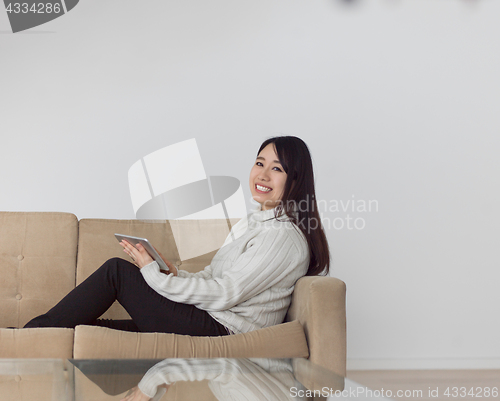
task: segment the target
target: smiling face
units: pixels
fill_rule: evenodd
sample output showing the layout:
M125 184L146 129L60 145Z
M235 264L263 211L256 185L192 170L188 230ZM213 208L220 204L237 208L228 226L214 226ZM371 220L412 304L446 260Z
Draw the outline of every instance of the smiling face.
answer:
M251 168L249 183L252 196L255 201L261 204L261 210L268 210L277 206L284 190L287 175L278 160L278 158L274 149L274 145L270 143L260 152L252 169Z

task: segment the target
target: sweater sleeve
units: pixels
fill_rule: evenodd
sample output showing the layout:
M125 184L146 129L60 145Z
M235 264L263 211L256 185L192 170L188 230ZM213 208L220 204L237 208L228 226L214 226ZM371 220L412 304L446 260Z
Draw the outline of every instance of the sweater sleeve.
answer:
M264 229L248 242L246 250L235 259L229 267L224 269L221 277L201 277L196 275L185 277L177 277L172 274L161 274L157 263L153 262L143 267L141 271L148 285L161 295L175 302L190 304L207 311L219 311L226 310L251 298L279 282L291 272L304 258L287 230Z
M198 272L194 273L189 272L185 270L178 269L178 277L186 278L199 277L204 279L211 278L212 274L211 265L208 265L202 270Z

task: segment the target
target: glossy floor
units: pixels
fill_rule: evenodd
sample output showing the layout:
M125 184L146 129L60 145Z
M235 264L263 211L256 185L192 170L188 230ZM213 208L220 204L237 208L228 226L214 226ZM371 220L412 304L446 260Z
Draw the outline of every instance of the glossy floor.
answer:
M347 378L355 381L373 390L385 390L385 396L389 390L393 399L428 401L443 400L478 401L478 399L485 401L500 401L500 370L365 370L361 371L347 371Z

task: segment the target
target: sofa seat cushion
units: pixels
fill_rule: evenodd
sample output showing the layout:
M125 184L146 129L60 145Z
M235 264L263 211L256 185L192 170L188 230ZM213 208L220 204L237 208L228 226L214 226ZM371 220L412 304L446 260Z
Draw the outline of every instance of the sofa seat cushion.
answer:
M73 352L74 329L64 328L27 328L25 329L0 329L0 358L64 358L62 359L72 358Z
M202 337L163 333L139 333L122 331L96 326L77 326L75 330L74 359L154 359L177 358L216 358L220 357L235 358L277 358L308 357L309 353L305 335L301 324L297 320L246 333L227 336L209 337Z

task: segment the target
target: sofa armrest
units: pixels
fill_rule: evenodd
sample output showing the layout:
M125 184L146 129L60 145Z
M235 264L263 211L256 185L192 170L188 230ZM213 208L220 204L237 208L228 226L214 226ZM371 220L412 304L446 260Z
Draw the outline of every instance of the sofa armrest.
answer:
M290 307L286 317L286 321L298 320L303 326L308 344L311 362L324 367L344 377L346 373L346 312L345 308L346 286L344 282L336 278L321 276L305 276L298 280L295 286Z

